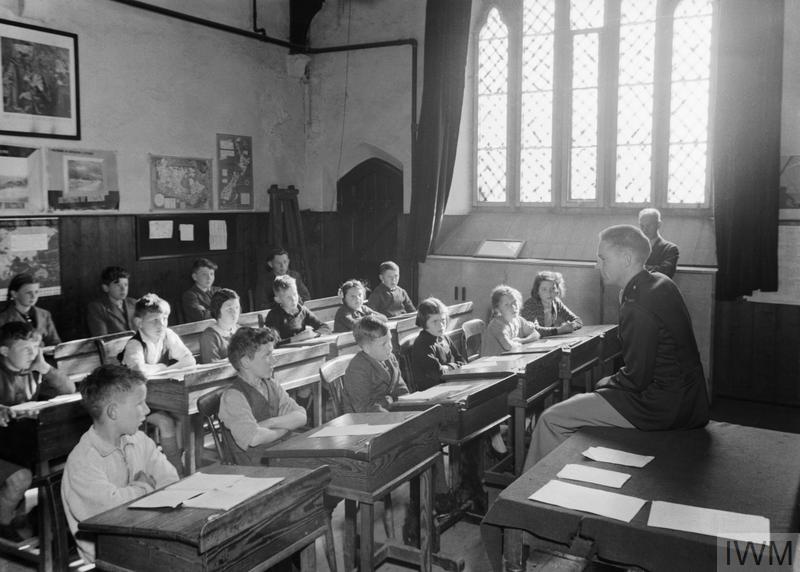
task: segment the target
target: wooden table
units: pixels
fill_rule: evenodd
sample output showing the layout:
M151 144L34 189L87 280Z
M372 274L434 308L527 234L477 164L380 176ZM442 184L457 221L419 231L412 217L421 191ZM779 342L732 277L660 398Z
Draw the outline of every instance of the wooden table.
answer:
M323 492L330 479L330 470L325 466L314 470L215 465L202 469L205 473L246 475L252 477L282 477L282 481L228 510L180 507L170 510L130 509L127 503L79 523L79 529L96 535L96 565L100 570L123 571L221 571L266 570L295 552L301 551L302 572L312 572L316 569L314 540L322 535L325 539L327 559L331 570L336 570L330 516L323 503Z
M349 435L315 438L312 432L300 435L265 450L265 458L271 466L275 465L308 468L329 465L332 472L332 479L327 491L330 495L345 499L345 530L344 553L345 570L350 571L355 565L355 538L357 511L361 511L360 571L369 572L389 557L418 566L425 572L431 569L430 529L432 513L431 468L440 455L437 434L442 411L438 406L424 411L346 414L328 422L322 428L364 424L397 424L392 428L372 435ZM373 538L374 506L395 488L412 479L422 499L420 518L420 548L405 546L390 539L376 551Z
M598 559L657 572L673 572L677 570L716 570L717 537L647 526L651 503L646 503L630 523L528 500L528 496L550 481L566 463L577 463L630 473L633 477L620 489L608 489L587 483L581 485L646 499L672 502L707 508L766 516L770 519L771 533L796 532L800 529L798 498L800 484L800 435L713 422L704 428L686 431L642 432L637 430L612 428L591 428L580 430L503 491L483 520L482 537L494 569L500 571L502 558L508 571L524 570L522 559L522 530L563 551L577 543L592 543ZM582 452L590 446L604 446L639 454L652 455L656 458L641 469L594 462L583 457Z
M195 471L202 456L203 446L203 421L197 410L197 400L200 396L228 383L237 376L236 371L228 361L215 364L207 364L185 369L178 375L149 379L147 385L147 404L151 409L169 412L181 420L185 457L185 471L187 475ZM303 348L289 349L279 348L274 351L275 360L274 371L275 378L286 391L314 385L315 401L315 415L317 420L321 419L322 411L322 397L319 370L328 353L327 346L312 346Z
M56 510L60 515L60 495L54 495L50 487L60 487L60 475L53 481L54 466L64 461L91 424L91 420L80 399L66 402L53 402L27 417L15 418L4 428L0 428L0 458L25 467L32 467L34 476L43 484L38 488L39 502L38 518L40 555L26 551L14 551L24 558L38 561L39 571L67 570L67 530L63 518L58 520Z

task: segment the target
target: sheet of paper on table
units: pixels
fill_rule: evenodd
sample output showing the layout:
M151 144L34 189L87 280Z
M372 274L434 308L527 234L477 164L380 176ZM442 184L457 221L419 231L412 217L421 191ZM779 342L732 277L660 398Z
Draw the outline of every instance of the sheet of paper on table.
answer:
M490 368L499 367L499 362L492 360L477 360L470 363L463 365L460 369L460 371L467 371L475 369Z
M529 497L529 499L570 509L591 513L626 522L630 522L646 501L639 498L562 482L556 480L552 480Z
M175 508L180 505L186 507L220 509L226 510L258 493L271 487L280 482L283 478L269 478L249 477L241 475L224 475L201 473L199 472L142 498L131 504L129 508L147 509L164 508Z
M604 447L589 447L582 455L596 461L635 467L640 468L645 466L655 458L651 456L640 455Z
M770 541L770 521L766 517L698 507L662 501L652 501L648 522L649 526L722 537L731 539L765 544Z
M560 478L587 482L615 488L621 488L631 475L629 474L577 464L566 464L557 475Z
M446 385L435 386L425 390L399 396L398 401L407 401L428 400L436 398L440 396L465 390L471 386L468 384L450 384Z
M383 433L399 425L395 423L393 424L357 424L338 426L331 426L325 427L307 436L310 438L323 437L346 436L371 435Z

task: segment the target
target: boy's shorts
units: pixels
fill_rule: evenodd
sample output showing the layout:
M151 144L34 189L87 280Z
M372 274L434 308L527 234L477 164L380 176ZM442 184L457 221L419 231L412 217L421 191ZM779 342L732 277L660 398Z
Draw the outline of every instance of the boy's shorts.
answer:
M0 485L4 484L7 479L16 472L24 469L24 467L11 463L0 458Z

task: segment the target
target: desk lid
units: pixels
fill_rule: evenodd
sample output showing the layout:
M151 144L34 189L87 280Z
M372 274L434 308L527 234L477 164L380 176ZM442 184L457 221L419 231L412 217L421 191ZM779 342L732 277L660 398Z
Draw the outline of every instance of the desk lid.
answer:
M500 377L465 378L443 382L423 392L415 392L391 405L393 410L402 410L408 408L425 408L438 404L446 407L453 406L465 409L469 409L487 401L501 393L508 393L516 387L517 381L517 374L510 373ZM453 387L453 391L445 391L449 387ZM420 398L414 398L416 394L420 394Z
M248 529L267 520L316 494L321 493L331 480L330 469L324 466L313 469L215 465L203 468L202 472L221 474L239 474L252 477L279 477L284 479L271 488L261 491L228 511L209 509L180 507L170 510L129 509L128 505L135 500L80 522L78 529L92 533L154 538L177 541L197 547L199 553L203 553L241 534L247 534Z
M345 414L306 433L287 440L265 450L264 457L271 458L346 457L365 461L369 461L391 450L411 445L413 438L430 431L432 440L436 440L435 433L441 419L442 411L440 407L433 406L422 411L387 412ZM375 425L397 424L391 428L380 433L371 435L344 435L325 437L313 437L314 433L325 428L362 424Z

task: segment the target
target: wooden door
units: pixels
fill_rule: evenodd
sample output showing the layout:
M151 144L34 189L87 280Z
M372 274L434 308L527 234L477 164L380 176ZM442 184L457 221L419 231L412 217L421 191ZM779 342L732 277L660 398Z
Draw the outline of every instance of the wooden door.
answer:
M394 260L400 263L400 246L398 242L398 225L403 205L403 175L401 170L380 159L371 158L358 165L340 179L337 185L337 206L341 222L341 241L342 281L351 278L358 278L366 281L371 288L378 284L378 265L385 260ZM403 280L401 272L401 285Z

